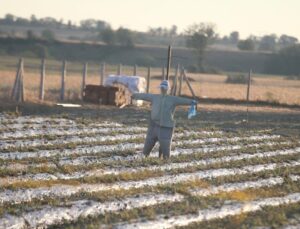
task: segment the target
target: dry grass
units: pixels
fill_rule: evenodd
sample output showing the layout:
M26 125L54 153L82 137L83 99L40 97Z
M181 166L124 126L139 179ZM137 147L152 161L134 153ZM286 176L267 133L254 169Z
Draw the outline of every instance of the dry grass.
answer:
M250 100L254 101L258 100L272 102L277 102L287 104L296 104L300 105L300 81L292 80L288 80L280 76L272 76L264 77L257 75L253 75L254 82L251 87L250 96ZM226 76L224 75L194 74L187 74L196 80L192 85L197 96L211 98L224 98L242 100L246 98L246 85L236 84L225 84ZM74 65L67 65L71 68L77 69L77 71L70 71L67 73L66 86L66 99L73 101L80 99L82 78L79 70L81 66L73 64ZM45 92L45 101L58 101L60 92L60 85L61 85L59 68L56 72L52 71L46 75ZM39 72L36 70L27 72L25 67L25 81L26 99L32 101L38 101L39 87ZM11 91L15 75L15 71L9 70L0 70L0 98L5 99L9 98ZM98 71L97 66L93 66L89 70L88 76L86 82L88 84L99 84L100 78ZM160 81L156 79L152 79L150 86L150 93L159 93L158 86ZM131 75L133 70L132 67L124 66L123 69L123 74L127 75ZM138 75L146 77L147 73L147 68L138 68ZM116 66L107 66L107 74L115 74L116 70ZM161 75L161 69L152 69L151 75L156 76ZM186 84L183 84L182 94L190 94L189 90Z

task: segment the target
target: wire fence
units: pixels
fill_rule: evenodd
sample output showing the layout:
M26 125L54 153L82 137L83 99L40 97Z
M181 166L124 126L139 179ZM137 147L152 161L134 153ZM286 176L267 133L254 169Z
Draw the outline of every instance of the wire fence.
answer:
M106 63L104 74L102 67L103 63L92 62L66 61L66 71L65 100L77 100L81 98L82 83L82 79L85 63L87 63L86 84L91 84L100 85L103 80L101 77L105 78L109 75L136 75L147 78L149 68L137 66L117 65ZM228 73L219 75L213 74L206 74L188 73L187 76L190 81L196 96L201 98L241 100L247 101L247 81L248 73ZM249 101L265 101L270 103L293 104L300 105L300 80L290 80L283 76L277 76L261 75L254 72L252 75L251 86L249 93ZM42 61L34 58L26 58L24 61L24 86L27 100L40 100L40 91L41 71ZM61 81L63 61L46 59L45 72L45 85L44 90L45 100L55 101L60 100ZM0 59L0 99L10 99L16 75L19 58L15 57L6 57ZM151 68L150 85L150 93L158 93L157 86L166 73L164 65L160 68ZM173 81L177 66L171 66L170 80ZM191 95L188 85L183 85L182 90L183 94Z

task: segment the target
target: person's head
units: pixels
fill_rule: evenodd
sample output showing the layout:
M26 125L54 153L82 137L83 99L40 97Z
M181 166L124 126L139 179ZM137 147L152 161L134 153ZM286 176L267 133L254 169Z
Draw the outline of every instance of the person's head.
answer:
M161 91L161 94L166 95L168 93L170 86L169 85L169 81L165 80L163 80L160 85L159 87Z

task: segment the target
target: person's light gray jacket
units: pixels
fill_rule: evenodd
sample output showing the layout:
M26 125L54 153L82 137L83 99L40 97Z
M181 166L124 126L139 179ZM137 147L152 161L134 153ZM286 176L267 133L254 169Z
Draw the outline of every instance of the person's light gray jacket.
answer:
M192 104L193 99L190 99L174 96L158 94L135 93L134 93L132 97L132 99L149 101L150 102L152 107L151 112L151 120L152 120L157 124L164 127L173 127L175 126L174 115L176 106L181 105L188 105Z

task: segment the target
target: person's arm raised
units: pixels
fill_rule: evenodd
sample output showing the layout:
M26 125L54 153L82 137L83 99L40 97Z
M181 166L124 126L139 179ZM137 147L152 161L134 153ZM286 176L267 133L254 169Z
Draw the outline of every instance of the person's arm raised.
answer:
M153 94L141 93L134 93L132 96L133 99L138 100L142 100L152 102Z
M174 99L174 103L177 105L191 105L192 103L196 103L196 101L192 99L185 98L176 96L177 97L173 97Z

